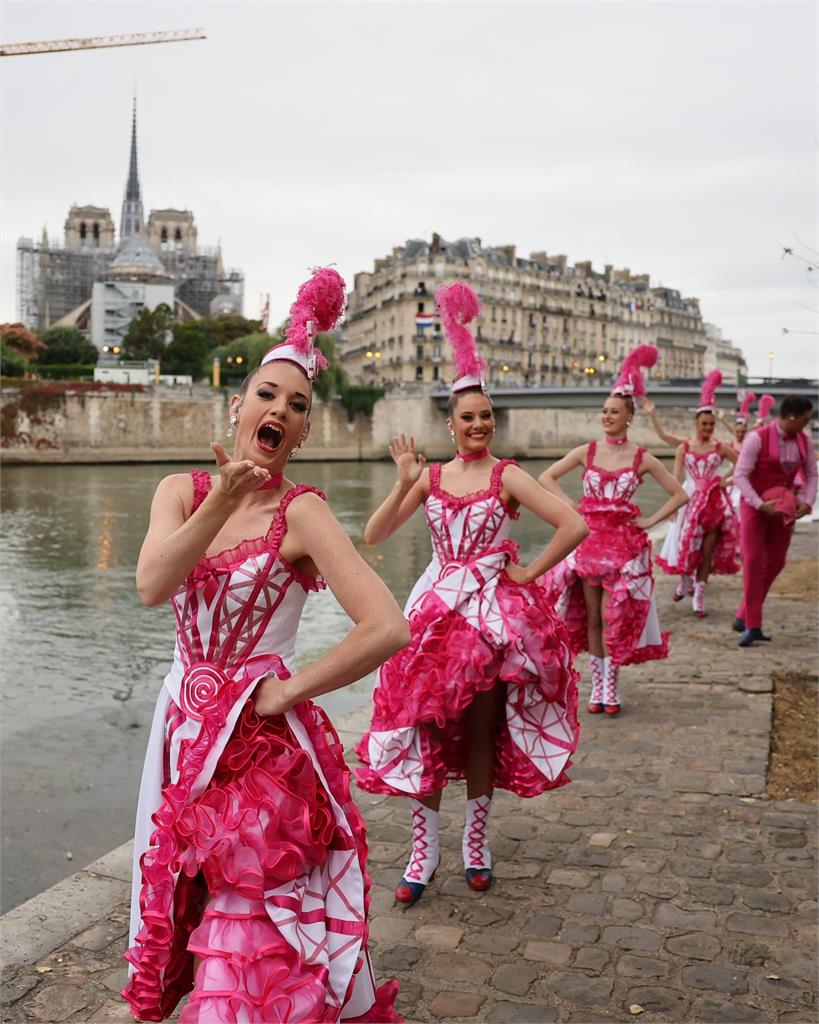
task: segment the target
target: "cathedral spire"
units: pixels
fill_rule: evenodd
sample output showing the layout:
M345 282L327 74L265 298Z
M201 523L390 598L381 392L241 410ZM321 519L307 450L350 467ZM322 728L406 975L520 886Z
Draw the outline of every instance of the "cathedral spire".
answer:
M138 173L136 95L134 95L132 117L130 158L129 169L122 209L120 232L120 238L121 242L134 235L142 235L144 231L144 217Z

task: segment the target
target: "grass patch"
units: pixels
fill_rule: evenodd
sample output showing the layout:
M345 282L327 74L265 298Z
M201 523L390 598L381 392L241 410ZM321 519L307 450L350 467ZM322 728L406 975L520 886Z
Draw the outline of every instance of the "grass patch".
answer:
M773 722L770 759L768 771L768 796L774 799L793 799L810 803L819 803L819 779L817 775L817 732L819 728L817 675L803 669L775 671L771 677L774 685Z
M781 597L808 602L815 605L819 596L819 560L815 558L807 558L788 562L771 589L774 594Z

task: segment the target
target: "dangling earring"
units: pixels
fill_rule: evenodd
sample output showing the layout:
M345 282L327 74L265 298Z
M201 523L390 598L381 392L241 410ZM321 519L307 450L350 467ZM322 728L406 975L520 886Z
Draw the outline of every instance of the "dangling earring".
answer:
M456 437L454 431L450 431L450 436L453 444L457 443L456 442Z
M238 415L235 413L231 413L228 426L225 432L227 438L233 437L238 421Z
M288 461L294 460L298 457L298 453L301 447L301 443L291 450L288 456Z

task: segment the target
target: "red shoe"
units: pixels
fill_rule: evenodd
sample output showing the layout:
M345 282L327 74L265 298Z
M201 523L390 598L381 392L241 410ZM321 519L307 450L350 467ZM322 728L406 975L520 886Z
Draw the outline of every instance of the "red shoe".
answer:
M588 713L593 714L598 714L604 711L604 705L601 703L595 702L593 703L589 703L588 708Z
M466 880L469 888L475 891L485 891L489 889L492 883L492 876L491 869L485 868L469 868L465 870Z
M614 716L619 714L621 709L621 705L617 704L606 704L603 709L605 713L610 716Z
M431 876L428 883L412 882L403 877L394 892L394 896L397 901L406 905L413 905L420 899L427 885L433 881L437 872L437 865Z

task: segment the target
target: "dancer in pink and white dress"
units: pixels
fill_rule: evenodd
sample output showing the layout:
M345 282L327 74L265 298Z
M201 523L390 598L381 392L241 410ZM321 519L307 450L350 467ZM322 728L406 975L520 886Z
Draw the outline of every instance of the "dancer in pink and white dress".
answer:
M733 427L728 421L722 409L717 412L718 419L732 432L731 448L738 456L749 427L750 409L756 399L756 394L748 390L743 397L740 407L735 417ZM733 509L738 517L741 494L733 481L733 465L725 479L725 483Z
M318 490L286 481L282 468L309 432L312 379L322 358L311 342L313 329L332 329L344 306L344 282L335 271L321 270L303 286L292 309L287 343L271 349L232 400L233 458L214 442L218 472L165 477L157 489L137 572L139 596L150 607L170 599L176 618L175 658L158 699L144 768L136 825L129 983L122 992L138 1021L160 1021L170 1016L183 996L193 990L179 1020L185 1024L366 1021L399 1021L392 1008L398 985L393 982L376 989L367 948L368 877L364 823L352 800L341 747L327 716L309 699L357 680L408 641L408 629L391 595L355 550ZM297 672L294 667L295 636L306 597L326 582L356 625L330 654Z
M442 791L450 780L467 778L467 812L462 849L466 880L471 889L484 890L492 883L488 829L493 789L498 786L528 798L569 782L566 772L578 739L576 678L563 625L534 581L570 551L588 531L572 508L545 492L513 460L496 460L488 451L495 427L493 408L482 380L483 367L466 324L479 313L478 299L467 285L458 282L438 292L438 303L447 336L453 344L458 376L451 389L449 426L457 449L453 461L428 466L402 434L389 449L398 471L398 483L367 524L364 540L376 544L396 532L422 504L434 547L432 561L412 591L405 608L412 636L409 646L382 665L377 682L371 726L356 748L364 767L356 772L359 784L368 791L412 798L413 849L395 896L400 902L415 903L439 864L438 820ZM510 526L523 505L557 529L548 547L528 567L517 564L517 545L509 540Z
M688 500L684 490L655 457L628 440L627 431L635 412L635 399L645 394L642 367L655 365L658 350L653 346L639 346L625 359L618 379L602 410L603 446L594 441L574 449L540 476L542 485L573 505L556 481L576 468L583 473L583 497L577 507L591 531L584 542L543 579L542 585L566 622L573 651L589 651L592 683L588 712L615 715L620 711L619 671L620 666L668 657L668 633L661 633L655 605L651 560L651 542L646 531L669 516ZM652 516L644 517L632 501L646 474L650 474L670 496Z
M681 481L690 499L670 526L656 563L668 574L681 576L673 597L675 601L683 600L693 582L692 608L698 618L705 617L705 589L711 574L736 574L739 570L739 522L730 499L727 476L723 478L719 471L725 460L733 466L738 456L732 447L713 440L716 422L715 390L722 380L722 373L715 369L706 378L702 387L700 403L695 415L695 437L682 441L676 452L674 476Z

